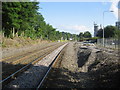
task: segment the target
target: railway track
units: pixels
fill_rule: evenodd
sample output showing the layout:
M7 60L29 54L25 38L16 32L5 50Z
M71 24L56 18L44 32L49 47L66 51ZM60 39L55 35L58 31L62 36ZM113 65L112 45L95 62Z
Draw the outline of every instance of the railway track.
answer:
M33 50L31 51L19 53L11 56L6 57L2 57L2 59L0 59L0 62L6 61L10 61L12 59L17 58L15 59L20 58L21 58L29 54L34 53L38 51L42 50L49 47L56 45L57 44L51 44L53 45L49 44L51 45L47 45L41 48L41 47L38 49Z
M2 64L3 62L2 69L3 67L2 75L3 79L4 80L0 81L0 83L2 83L4 87L4 84L8 83L13 79L19 75L21 73L27 69L32 65L39 61L40 60L53 51L65 43L57 43L59 44L52 45L48 47L46 47L42 49L38 50L34 50L33 52L29 52L23 55L17 56L19 57L13 56L8 58L2 59Z
M53 61L50 65L44 76L41 80L37 86L36 90L39 90L41 88L43 88L41 87L45 84L44 83L49 75L49 74L53 67L54 68L55 67L58 62L58 61L62 54L62 50L68 45L66 45L57 55L54 59Z

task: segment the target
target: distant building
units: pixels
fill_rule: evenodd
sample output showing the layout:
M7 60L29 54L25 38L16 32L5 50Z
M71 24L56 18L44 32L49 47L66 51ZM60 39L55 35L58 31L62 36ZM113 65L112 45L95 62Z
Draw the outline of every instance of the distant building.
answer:
M117 23L116 21L116 26L120 31L120 21L119 21Z
M98 25L94 23L94 37L96 37L98 30Z
M120 0L118 3L118 22L120 22Z
M116 26L120 31L120 0L118 3L118 21L116 22Z

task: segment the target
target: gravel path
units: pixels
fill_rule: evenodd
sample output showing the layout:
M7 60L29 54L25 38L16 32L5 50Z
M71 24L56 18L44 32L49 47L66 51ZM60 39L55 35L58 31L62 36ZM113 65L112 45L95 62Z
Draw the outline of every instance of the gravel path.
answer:
M36 88L36 87L38 84L40 80L41 80L49 66L52 62L56 56L62 49L66 44L63 45L57 49L52 52L52 53L48 55L40 61L34 65L29 69L26 71L21 75L16 78L17 79L13 81L6 86L8 88Z
M75 45L74 47L75 43L70 42L66 49L63 59L61 63L61 67L69 70L70 71L76 71L76 70L78 67L77 60L77 56L75 55L76 53L74 49Z

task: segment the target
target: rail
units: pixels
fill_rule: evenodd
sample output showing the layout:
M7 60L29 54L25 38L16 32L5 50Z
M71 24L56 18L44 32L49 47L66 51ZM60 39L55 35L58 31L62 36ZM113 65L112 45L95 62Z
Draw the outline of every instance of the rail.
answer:
M60 54L65 47L66 46L69 44L67 43L60 51L56 56L52 62L49 66L49 67L44 76L38 85L36 89L36 90L40 90L39 89L42 85L48 75L50 71L53 66L54 64L55 66L55 62L56 64L58 57L59 59Z
M23 70L24 70L31 65L37 61L41 59L39 58L44 58L45 56L49 54L49 52L46 53L38 57L31 62L21 68L15 72L10 75L6 78L0 81L0 84L6 81L14 76L18 73L22 71ZM50 52L51 52L51 51L50 50Z
M9 59L16 58L16 57L29 54L39 51L43 50L52 46L58 45L56 44L52 44L54 45L49 45L45 47L42 48L42 49L30 51L26 53L22 54L24 53L15 55L7 57L6 57L2 59L0 59L0 62L5 61ZM24 57L25 56L23 56L23 57Z
M37 58L28 64L23 67L12 74L6 78L0 81L0 83L2 83L10 78L16 74L29 66L34 62L40 58L44 56L41 56ZM47 53L43 54L46 55L46 54Z

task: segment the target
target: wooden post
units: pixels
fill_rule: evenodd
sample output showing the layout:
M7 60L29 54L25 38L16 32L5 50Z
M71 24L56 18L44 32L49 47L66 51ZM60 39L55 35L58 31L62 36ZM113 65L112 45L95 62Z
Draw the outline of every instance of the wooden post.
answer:
M13 31L12 34L14 38L15 35L15 30L13 26Z
M2 32L2 36L4 39L4 32Z
M41 40L43 40L42 35L41 36Z
M18 30L15 35L17 38L18 36Z
M23 31L20 36L23 37L24 35L24 31Z

